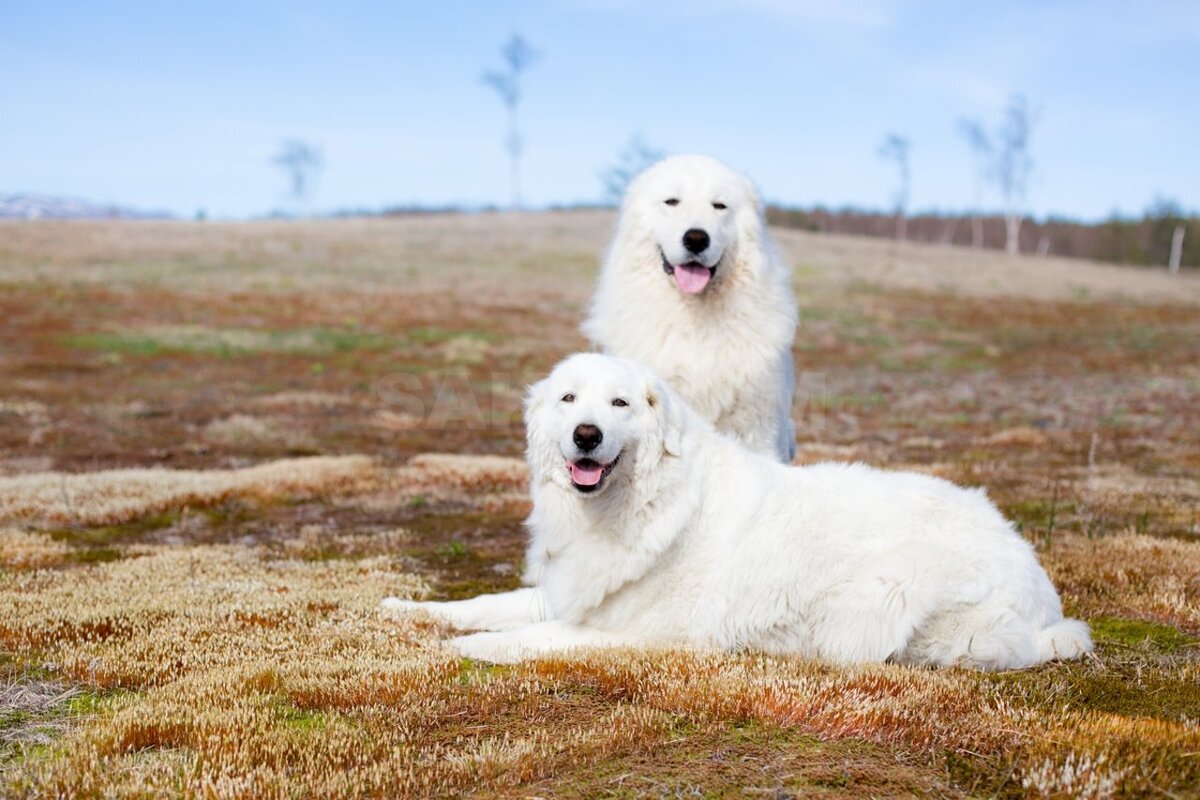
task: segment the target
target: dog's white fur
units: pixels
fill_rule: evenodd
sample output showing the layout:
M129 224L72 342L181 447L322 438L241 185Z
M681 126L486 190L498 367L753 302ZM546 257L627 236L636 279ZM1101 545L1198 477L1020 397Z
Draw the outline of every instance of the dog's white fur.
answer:
M649 365L717 429L732 434L753 450L790 463L795 453L795 431L791 416L793 377L791 349L797 318L789 270L778 254L765 228L761 201L751 181L720 162L702 155L671 157L649 168L632 182L624 198L617 230L601 270L599 285L582 332L607 353L633 358ZM673 266L693 260L716 270L702 293L687 295L664 270L664 261ZM692 228L707 232L712 242L704 252L692 255L683 245L683 235Z
M698 416L644 366L624 359L584 353L567 359L530 391L526 413L534 509L528 521L534 588L450 603L417 603L391 598L385 607L431 611L464 628L489 630L451 640L458 653L499 663L580 646L677 646L791 653L842 663L887 661L997 669L1027 667L1050 659L1078 657L1092 648L1086 624L1063 617L1059 597L1030 548L980 490L967 490L937 478L846 464L788 467L749 451ZM595 491L581 493L566 465L585 456L613 467ZM604 435L598 449L583 454L571 434L580 423L598 426Z

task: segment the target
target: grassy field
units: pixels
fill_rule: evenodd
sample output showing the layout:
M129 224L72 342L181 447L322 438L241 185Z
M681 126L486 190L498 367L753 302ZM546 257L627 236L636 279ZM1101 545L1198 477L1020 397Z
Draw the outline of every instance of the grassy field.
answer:
M1099 646L1095 658L1015 673L916 670L890 666L848 669L760 655L597 653L501 668L454 659L435 646L447 632L430 619L381 616L377 600L389 594L455 598L517 585L527 509L519 405L524 384L585 343L577 331L613 217L594 212L284 223L0 223L0 796L430 796L533 797L1200 796L1200 277L781 231L803 316L795 344L800 461L853 460L924 471L985 488L1034 543L1072 614L1090 620Z

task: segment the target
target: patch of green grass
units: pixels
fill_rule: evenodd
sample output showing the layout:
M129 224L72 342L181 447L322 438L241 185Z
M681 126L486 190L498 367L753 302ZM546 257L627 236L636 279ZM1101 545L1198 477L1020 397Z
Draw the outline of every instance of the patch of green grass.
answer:
M832 394L825 394L813 398L814 403L827 408L877 408L887 405L890 401L887 395L879 393L870 393L868 394L848 394L844 395Z
M136 539L143 534L170 527L179 521L183 512L175 509L158 514L147 516L128 523L108 526L56 528L46 532L52 539L82 548L99 548L91 558L92 562L111 560L120 556L117 551L105 552L105 548L115 543ZM89 558L80 556L85 562Z
M79 716L108 713L129 702L136 697L136 693L125 689L117 689L108 691L100 692L89 690L84 690L68 699L64 706L67 713L75 716Z
M439 344L455 339L465 338L488 342L494 342L499 340L499 336L493 332L481 330L450 330L437 327L421 327L406 330L403 335L405 341L417 344Z
M510 673L513 669L509 666L475 661L469 658L462 658L459 663L458 684L463 685L474 683Z
M110 714L123 706L136 697L136 693L127 690L95 691L85 689L69 696L63 701L56 701L47 707L34 711L9 709L0 713L0 776L10 766L45 760L61 756L68 743L62 738L70 728L68 720ZM25 674L30 676L39 674L39 669Z
M1183 649L1200 645L1200 639L1186 634L1171 626L1146 621L1113 617L1097 617L1089 620L1094 639L1099 646L1110 645L1148 649L1170 654L1175 653Z
M443 547L442 552L443 557L449 560L457 560L465 558L470 555L470 549L464 542L457 540L453 540Z
M15 710L4 710L0 709L0 733L17 726L29 720L33 716L30 712Z
M280 710L280 717L284 725L289 728L302 731L315 731L324 730L328 724L327 714L314 711L307 711L290 704L282 704Z
M268 353L315 355L384 350L396 347L399 342L395 337L358 330L311 328L275 330L181 328L158 331L132 331L92 333L64 336L60 340L65 346L76 349L118 354L144 356L185 353L231 357Z

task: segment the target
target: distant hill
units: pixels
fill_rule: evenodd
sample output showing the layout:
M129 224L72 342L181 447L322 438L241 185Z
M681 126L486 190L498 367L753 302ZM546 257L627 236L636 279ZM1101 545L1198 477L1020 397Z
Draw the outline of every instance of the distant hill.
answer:
M173 216L167 212L146 211L110 204L100 204L80 199L29 193L14 194L0 194L0 219L167 219Z

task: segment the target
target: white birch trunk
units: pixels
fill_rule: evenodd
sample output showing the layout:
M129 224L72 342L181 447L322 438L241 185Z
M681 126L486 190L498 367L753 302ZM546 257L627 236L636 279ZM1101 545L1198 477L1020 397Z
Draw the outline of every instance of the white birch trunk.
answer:
M1169 262L1168 267L1171 274L1177 273L1180 267L1182 258L1182 249L1185 232L1185 225L1177 225L1173 233Z

